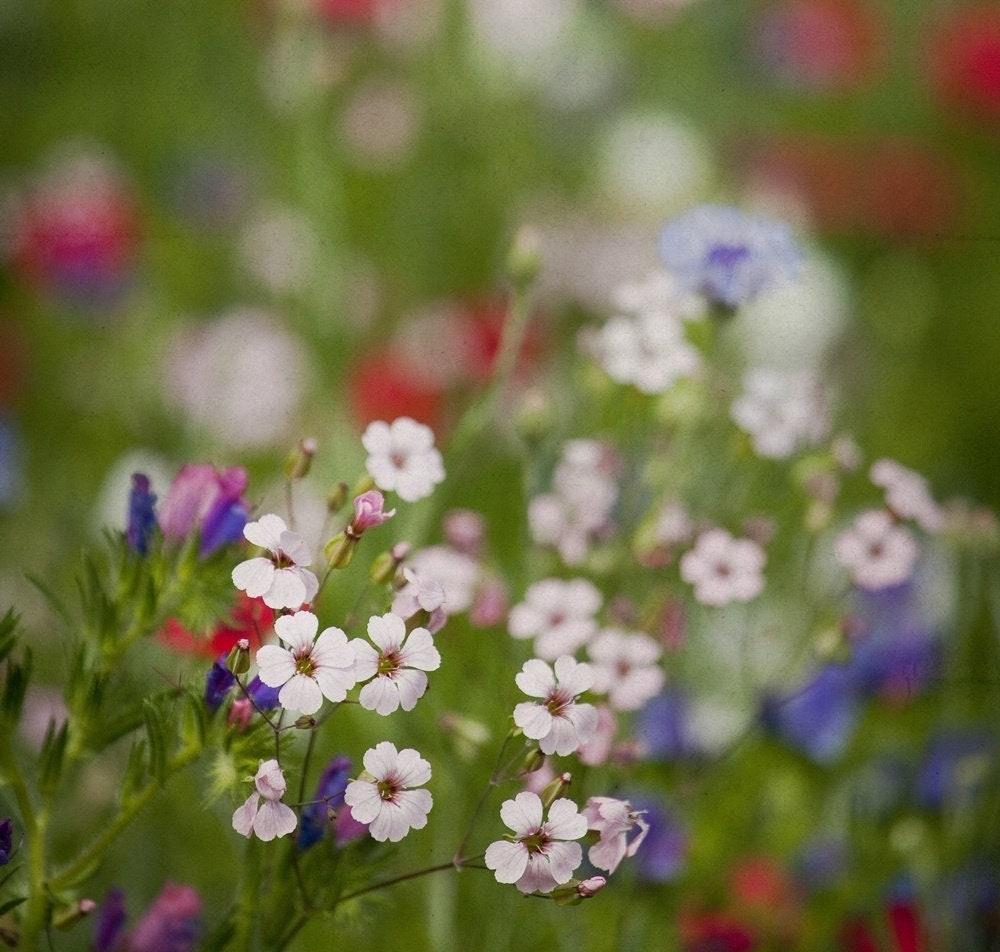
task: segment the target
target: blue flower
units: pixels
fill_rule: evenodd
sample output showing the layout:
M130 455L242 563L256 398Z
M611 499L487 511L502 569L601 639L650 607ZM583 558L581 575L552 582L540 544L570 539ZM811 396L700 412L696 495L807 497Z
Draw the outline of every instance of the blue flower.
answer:
M280 687L270 687L266 685L260 680L259 676L255 676L247 686L247 692L257 707L266 710L275 708L279 706L279 697Z
M959 811L969 806L969 801L982 791L996 772L996 746L993 736L984 728L966 728L941 731L932 740L917 775L914 794L917 803L923 808L930 810L950 809Z
M659 246L660 258L685 289L701 292L709 298L728 307L736 307L765 291L795 277L801 265L802 252L789 227L782 223L751 216L732 206L701 205L668 222L661 232Z
M129 497L126 536L129 547L140 555L147 554L150 539L157 525L155 510L156 495L151 492L149 478L140 472L132 475L132 486Z
M20 495L23 482L23 468L20 433L13 420L0 417L0 507L9 508L16 503Z
M13 825L10 818L5 818L0 821L0 867L6 865L10 860L13 850Z
M636 727L636 734L643 747L646 756L653 760L674 761L694 754L698 751L689 736L687 725L687 701L683 694L676 690L666 690L648 702L639 712Z
M95 952L111 952L115 949L120 947L119 940L122 935L127 919L125 907L125 893L120 889L115 888L108 892L95 917L91 949Z
M814 677L796 692L784 697L770 696L763 701L762 720L765 728L788 745L818 763L827 764L839 758L846 748L853 734L858 718L860 700L853 672L845 665L827 664Z
M330 825L330 810L337 811L344 805L344 792L350 778L351 762L347 757L337 756L332 759L321 775L312 801L303 807L301 817L297 843L300 849L305 850L319 841Z
M225 697L237 681L227 665L228 654L221 654L212 665L207 674L204 698L207 708L214 712L220 707Z

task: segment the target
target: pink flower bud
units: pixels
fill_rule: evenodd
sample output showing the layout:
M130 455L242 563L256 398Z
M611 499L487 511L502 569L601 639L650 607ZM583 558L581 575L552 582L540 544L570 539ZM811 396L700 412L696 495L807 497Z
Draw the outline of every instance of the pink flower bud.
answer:
M395 508L386 512L384 508L384 496L377 490L370 490L361 494L354 499L354 505L355 515L350 527L352 532L359 535L368 529L377 527L381 525L395 514Z
M591 898L594 896L606 886L607 882L606 878L602 876L595 876L579 882L576 887L576 891L582 898Z

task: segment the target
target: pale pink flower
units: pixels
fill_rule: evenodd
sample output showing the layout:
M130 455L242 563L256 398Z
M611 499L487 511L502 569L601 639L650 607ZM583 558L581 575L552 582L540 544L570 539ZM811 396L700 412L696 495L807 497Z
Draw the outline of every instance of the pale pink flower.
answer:
M743 381L743 392L734 402L730 411L733 421L750 436L755 451L759 456L772 459L787 459L804 447L814 445L828 435L829 423L826 396L817 378L809 372L789 372L761 368L747 372Z
M851 572L853 582L859 587L874 590L902 583L910 578L919 555L919 547L912 533L904 527L897 524L889 512L880 509L863 511L856 518L851 529L844 531L836 537L834 550L837 561Z
M314 598L318 591L318 581L315 575L305 567L311 563L311 555L307 544L299 534L289 530L283 520L278 515L270 514L261 517L260 521L247 523L242 533L251 543L267 550L269 554L265 557L252 558L239 564L232 571L233 584L252 598L261 597L267 606L274 609L289 608L297 609Z
M434 434L430 428L408 417L401 417L389 424L383 421L373 421L362 436L362 443L368 454L365 465L369 474L381 490L395 491L404 501L413 502L431 495L436 485L445 479L442 455L434 445Z
M891 459L883 458L872 463L869 476L873 484L885 490L886 507L899 518L912 519L926 532L933 533L940 531L944 524L944 516L941 508L932 497L927 480L923 476Z
M712 606L721 606L733 601L750 601L762 591L764 584L762 572L766 559L763 549L754 541L747 539L735 539L726 531L720 528L712 528L699 535L693 549L685 553L680 562L680 572L682 579L695 587L695 597L701 603Z
M411 711L427 688L428 680L425 672L435 670L440 666L441 660L430 632L424 628L416 628L407 634L405 621L393 612L369 618L367 629L370 638L378 650L360 639L350 641L355 653L354 675L358 682L372 678L362 689L359 696L360 706L386 716L400 707L405 711Z
M683 325L677 316L665 310L650 310L632 317L619 315L611 318L594 337L593 344L597 361L609 376L618 383L631 384L644 394L660 394L671 388L679 379L693 376L698 373L701 363L699 352L684 336Z
M607 694L609 706L618 711L636 711L660 691L665 680L665 673L659 665L663 650L654 639L640 632L627 633L618 629L603 629L586 647L594 675L593 693Z
M356 682L354 674L355 653L342 630L334 627L326 628L317 639L318 618L308 611L299 611L292 615L282 615L274 621L275 632L287 646L265 645L258 650L256 658L260 680L270 687L280 687L279 702L282 707L308 715L318 710L324 697L333 702L343 701Z
M582 847L573 841L587 834L587 821L572 800L561 798L553 801L545 821L542 799L534 792L524 791L502 804L500 814L504 824L516 834L512 842L505 839L490 844L485 853L485 865L493 871L498 882L515 884L522 893L547 892L568 881L582 861Z
M271 759L261 763L254 778L255 791L233 814L232 825L237 832L249 838L252 833L265 842L291 833L297 825L296 813L281 801L286 789L286 782L277 760Z
M476 588L481 578L480 564L476 559L447 545L435 545L417 549L407 561L410 568L424 578L432 580L440 585L444 593L443 610L451 615L467 611L474 601Z
M517 639L535 638L534 650L539 657L550 661L564 654L571 654L587 642L596 633L597 625L594 615L601 606L602 596L598 589L586 579L566 580L551 577L532 584L525 593L525 599L510 610L508 621L510 634Z
M598 713L592 704L578 703L579 695L590 688L593 682L593 673L588 665L576 662L572 657L565 655L556 659L554 669L542 660L534 659L525 662L515 679L518 686L524 693L540 700L516 704L513 715L514 721L527 738L538 741L539 749L546 754L568 755L592 737L598 727Z
M396 513L395 509L384 511L384 496L377 490L369 490L357 496L353 502L355 514L350 526L351 532L358 537L368 529L380 526Z
M648 833L649 827L640 812L633 811L630 803L613 798L597 796L589 798L582 812L588 823L588 829L599 834L600 840L589 849L588 858L592 865L613 874L624 857L633 857ZM635 830L635 835L628 839Z
M365 774L347 785L344 798L353 819L359 823L366 824L372 837L379 842L398 842L412 829L424 828L433 802L431 794L426 790L410 789L426 783L431 777L431 765L410 747L399 751L391 742L383 741L365 753L363 759Z
M611 755L617 730L617 719L613 710L606 704L595 705L598 715L597 726L595 732L588 741L580 745L576 753L579 760L582 764L589 766L598 766L607 762Z
M447 620L447 615L444 608L446 599L444 588L434 579L419 573L411 568L405 568L402 573L406 583L397 593L390 607L390 612L406 620L422 610L428 613L427 628L432 634L441 629Z

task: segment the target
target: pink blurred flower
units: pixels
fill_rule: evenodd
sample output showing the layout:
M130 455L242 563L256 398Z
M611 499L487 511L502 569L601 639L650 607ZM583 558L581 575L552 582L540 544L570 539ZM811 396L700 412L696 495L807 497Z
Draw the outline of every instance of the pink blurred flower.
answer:
M182 467L175 477L157 513L157 520L166 540L181 541L195 531L200 533L200 554L206 555L223 545L241 539L251 507L243 495L249 482L246 471L242 466L218 470L212 464L191 464Z

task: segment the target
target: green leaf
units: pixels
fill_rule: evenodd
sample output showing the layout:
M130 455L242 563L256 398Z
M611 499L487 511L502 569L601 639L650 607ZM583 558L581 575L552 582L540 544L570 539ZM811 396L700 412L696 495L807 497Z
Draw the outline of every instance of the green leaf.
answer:
M49 607L67 627L73 627L74 622L71 615L63 603L47 584L36 575L26 571L25 576L28 581L43 597Z
M168 740L166 720L160 707L152 699L147 699L143 705L143 711L149 748L149 768L151 773L160 784L164 783L166 775L166 769L168 754Z
M43 794L50 795L54 793L58 787L61 780L68 733L68 722L64 722L59 726L55 720L50 720L46 732L39 758L40 773L39 782L39 787Z
M134 796L144 784L148 772L147 743L144 738L139 738L131 747L120 787L119 799L123 807L127 807Z
M30 679L31 661L31 651L26 648L24 652L24 661L19 664L8 660L5 678L2 699L0 699L0 715L8 725L16 724L19 719L28 683Z
M25 902L27 897L18 897L8 901L0 906L0 915L3 915Z

